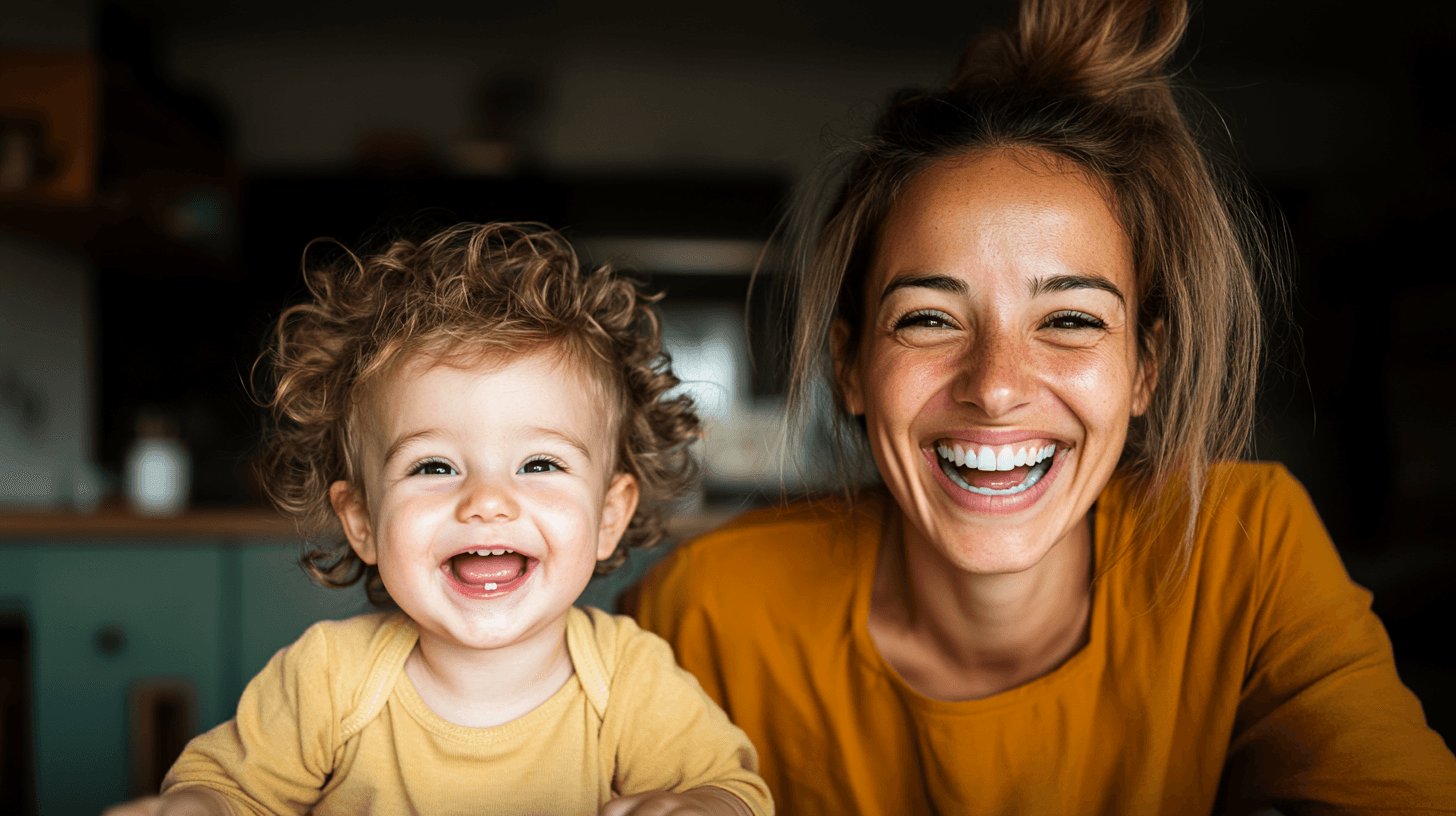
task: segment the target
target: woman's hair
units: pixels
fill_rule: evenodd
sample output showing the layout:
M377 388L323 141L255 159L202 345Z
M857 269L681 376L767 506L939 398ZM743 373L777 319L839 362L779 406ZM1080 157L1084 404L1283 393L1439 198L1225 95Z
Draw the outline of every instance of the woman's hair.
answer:
M344 588L363 579L370 601L380 605L390 602L376 567L362 563L344 538L329 499L330 485L343 479L365 500L360 451L361 410L367 406L382 380L422 354L442 364L466 364L483 359L548 351L583 365L606 399L608 425L615 433L614 472L635 476L642 498L615 553L597 564L598 573L609 572L626 559L626 548L653 545L664 536L663 502L687 487L696 473L686 446L699 435L699 422L688 396L664 397L678 383L662 350L659 318L651 306L656 300L606 266L584 271L570 245L555 231L533 224L460 224L420 242L396 240L380 253L360 258L347 251L345 260L304 271L311 300L286 309L276 322L269 346L258 362L272 370L272 389L258 401L270 409L275 423L257 470L272 502L297 521L304 536L303 569L321 585Z
M807 416L811 382L828 380L835 399L839 438L864 442L833 383L829 337L832 322L843 318L851 332L845 353L853 355L863 326L866 279L880 227L907 183L936 162L992 149L1039 152L1079 166L1098 182L1127 235L1135 262L1137 347L1142 363L1156 367L1157 385L1149 409L1132 423L1118 470L1134 489L1144 524L1182 526L1181 543L1169 574L1182 574L1210 463L1241 455L1252 424L1263 325L1254 268L1267 259L1256 219L1230 179L1218 178L1177 105L1165 67L1186 28L1186 0L1022 0L1013 23L973 40L944 91L899 91L855 152L844 184L824 217L801 205L798 212L797 323L792 355L791 400L796 417Z

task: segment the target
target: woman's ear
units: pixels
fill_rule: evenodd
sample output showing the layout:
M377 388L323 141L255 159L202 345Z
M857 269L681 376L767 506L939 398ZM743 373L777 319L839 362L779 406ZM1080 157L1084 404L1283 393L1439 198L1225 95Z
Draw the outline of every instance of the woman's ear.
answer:
M855 355L850 347L851 343L851 333L849 324L841 318L836 318L831 325L830 330L831 348L835 380L846 406L853 415L859 416L865 413L862 386L858 369L855 363Z
M372 526L365 503L349 483L343 480L334 482L330 487L329 494L330 502L340 522L350 546L364 563L372 565L377 563L378 558L376 542L372 532Z
M612 555L635 513L639 499L639 486L635 477L627 473L617 473L605 493L599 527L599 537L597 555L597 561L604 560Z
M1152 339L1147 352L1138 351L1138 367L1133 391L1132 416L1136 417L1141 416L1147 411L1157 384L1158 376L1158 363L1161 358L1165 339L1164 322L1162 318L1158 318L1151 327Z

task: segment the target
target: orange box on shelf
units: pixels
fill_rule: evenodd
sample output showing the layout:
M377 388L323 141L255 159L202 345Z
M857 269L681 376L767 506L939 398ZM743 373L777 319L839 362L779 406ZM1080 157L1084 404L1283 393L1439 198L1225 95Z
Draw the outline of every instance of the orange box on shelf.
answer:
M100 92L99 70L91 54L83 52L49 52L0 49L0 204L41 204L88 207L95 196Z

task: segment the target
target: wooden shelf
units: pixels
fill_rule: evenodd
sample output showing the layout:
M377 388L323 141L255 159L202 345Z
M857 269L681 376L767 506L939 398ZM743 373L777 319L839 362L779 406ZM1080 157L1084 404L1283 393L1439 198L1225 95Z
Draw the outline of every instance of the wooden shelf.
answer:
M156 540L197 539L272 540L297 538L293 523L269 508L255 506L231 508L196 508L175 516L157 517L137 515L123 505L107 503L91 514L60 511L22 511L0 512L0 540L39 540L48 543L74 542L90 539Z

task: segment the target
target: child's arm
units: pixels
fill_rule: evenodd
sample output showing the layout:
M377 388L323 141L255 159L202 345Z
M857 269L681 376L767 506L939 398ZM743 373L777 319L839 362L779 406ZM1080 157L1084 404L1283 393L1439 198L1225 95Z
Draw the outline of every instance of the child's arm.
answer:
M601 809L599 816L754 816L753 811L738 797L720 788L712 787L700 787L680 793L653 792L621 797L610 802Z
M146 797L109 808L103 812L102 816L230 816L233 812L225 799L220 794L205 788L193 787L170 792L162 796Z

